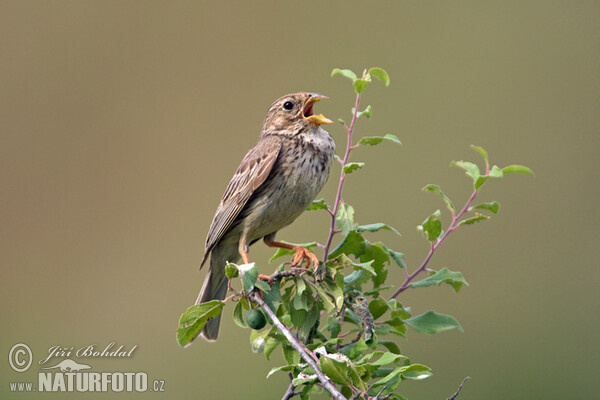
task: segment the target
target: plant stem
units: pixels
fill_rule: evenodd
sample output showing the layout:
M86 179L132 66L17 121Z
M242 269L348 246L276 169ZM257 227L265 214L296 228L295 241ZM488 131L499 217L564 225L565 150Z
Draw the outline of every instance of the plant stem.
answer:
M338 400L347 400L337 389L333 383L329 379L319 368L314 359L307 353L294 336L277 317L256 291L252 293L252 300L256 302L266 313L273 322L276 328L284 335L291 345L314 371L324 388L328 390L331 394L333 399Z
M389 299L395 299L399 294L408 289L411 281L418 275L425 270L432 257L451 232L452 232L458 228L461 218L469 209L478 192L475 189L459 213L455 215L452 212L452 220L450 225L446 231L435 242L431 242L431 246L429 252L419 268L409 275L408 275L403 283Z
M339 207L342 202L342 191L346 176L344 168L348 162L351 151L357 147L352 145L352 137L358 115L358 109L360 102L360 93L357 93L355 103L353 116L349 128L344 123L344 128L347 133L347 141L346 148L343 160L341 162L341 173L334 205L333 209L330 213L331 220L329 234L324 249L324 261L328 261L330 247L334 236L338 232L335 228L336 217Z

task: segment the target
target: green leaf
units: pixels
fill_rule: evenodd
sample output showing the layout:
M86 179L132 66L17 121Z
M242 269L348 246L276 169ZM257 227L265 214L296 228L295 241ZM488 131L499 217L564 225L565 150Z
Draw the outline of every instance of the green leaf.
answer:
M316 210L327 210L329 207L323 198L317 200L313 200L311 204L306 208L307 211Z
M342 118L338 118L337 121L343 125L345 125L345 122Z
M318 379L317 375L316 374L310 375L301 373L298 378L294 378L292 381L292 384L297 387L297 386L305 384L310 384L315 383Z
M424 365L418 364L412 364L405 368L402 372L402 377L407 379L416 380L420 380L428 378L432 375L430 368Z
M405 320L406 325L407 324L417 331L423 333L432 334L456 328L463 333L463 329L456 319L450 315L440 314L434 311L428 311L425 313Z
M369 310L374 320L375 320L385 313L389 308L389 307L388 303L382 298L380 297L373 300L369 303Z
M225 273L228 279L233 279L238 277L239 275L239 270L236 264L231 263L227 263L225 267Z
M401 354L401 351L399 347L396 343L392 341L382 340L378 340L378 344L383 346L387 348L389 351L395 354Z
M242 305L239 301L235 306L233 314L233 319L236 324L237 325L242 328L247 328L247 325L243 318Z
M349 174L358 169L362 168L365 164L366 163L360 162L349 162L344 166L343 170L345 174Z
M332 259L337 257L343 254L358 254L359 256L364 253L366 244L363 236L352 227L346 234L344 238L340 244L330 253L329 258ZM341 228L337 225L338 229ZM340 215L339 211L337 215Z
M390 256L396 263L399 266L404 269L408 268L407 267L405 261L404 255L403 253L394 251L386 247L386 249Z
M390 78L387 72L383 69L379 67L373 67L368 70L368 73L377 79L381 81L387 86L389 86L390 82Z
M322 302L327 312L329 313L336 309L335 299L332 299L333 295L329 295L318 283L315 287L318 294L319 298Z
M343 235L346 236L349 232L355 228L357 224L354 221L354 210L352 206L346 203L342 203L339 208L337 212L335 224L337 229L341 230Z
M343 358L336 354L326 354L320 358L321 366L323 372L334 382L338 384L347 385L353 384L352 383L349 378L348 373L348 365L346 361L344 361L345 355Z
M477 165L473 163L465 161L453 161L450 166L456 166L466 171L464 172L469 176L475 181L480 177L480 173L479 169Z
M394 228L386 224L382 223L376 223L372 224L362 225L357 228L357 232L362 232L367 231L372 232L376 232L383 229L386 230L391 231L399 235L401 235L399 231L398 231Z
M374 260L370 260L370 261L362 263L352 263L353 268L356 270L361 270L366 272L372 275L373 276L377 276L377 271L376 273L375 269L370 265L373 264Z
M288 364L289 365L294 365L299 363L300 361L300 355L288 344L282 346L282 350L284 358Z
M455 208L451 200L444 194L439 185L431 184L427 184L422 190L426 191L430 191L436 193L443 199L447 206L447 207L450 211L454 211L456 209Z
M470 225L490 218L489 216L478 213L474 213L477 214L473 217L462 220L457 224L459 225Z
M362 93L364 91L368 84L368 80L364 79L355 79L353 83L355 88L355 92L358 94Z
M489 178L489 176L485 175L487 176L480 176L475 179L474 184L474 189L479 189Z
M430 216L420 225L417 228L424 236L428 240L432 242L436 240L440 236L442 231L442 227L440 219L441 214L440 210L437 210Z
M277 339L273 337L268 337L265 344L264 350L264 354L267 360L269 360L271 355L274 350L281 342Z
M294 365L286 365L284 366L276 367L271 369L267 375L267 379L268 378L276 372L283 372L292 371L297 367Z
M384 141L384 140L391 141L398 144L402 144L396 135L388 134L387 134L382 137L380 136L365 137L361 138L358 142L358 145L377 145Z
M505 174L512 173L516 173L527 174L533 176L535 176L532 170L529 168L525 166L519 165L510 165L503 168L502 167L502 172Z
M410 286L414 288L417 287L425 287L435 285L439 285L443 283L447 283L451 285L457 293L463 285L468 285L467 281L463 277L462 273L452 271L445 267L440 270L434 273L428 277L422 280L416 282L410 283Z
M359 111L357 114L357 118L359 118L362 116L363 116L368 119L371 117L372 113L372 109L371 105L368 105L363 111ZM354 108L352 113L354 114Z
M177 341L179 345L183 347L189 344L198 334L209 320L210 319L220 315L225 304L225 301L213 300L208 302L202 303L188 308L185 313L181 315L179 322L179 326L177 330Z
M487 164L489 162L488 158L488 154L487 151L482 148L482 147L474 145L469 146L474 150L478 152L484 159Z
M357 79L357 78L356 74L352 71L348 69L343 69L335 68L332 70L331 77L333 77L339 75L341 75L353 81Z
M502 170L498 166L494 165L490 170L488 175L493 178L501 178L503 175L504 174Z
M500 205L497 201L493 201L491 202L478 204L472 207L474 209L480 209L487 210L495 214L497 214L499 210Z
M253 290L258 278L258 270L254 262L249 264L245 264L238 267L242 275L242 285L245 292L248 293Z

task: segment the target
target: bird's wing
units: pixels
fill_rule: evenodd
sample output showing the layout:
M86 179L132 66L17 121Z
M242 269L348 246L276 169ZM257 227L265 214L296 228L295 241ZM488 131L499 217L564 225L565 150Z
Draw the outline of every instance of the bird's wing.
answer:
M281 139L274 136L268 136L260 139L258 143L248 152L242 161L228 185L218 207L207 236L205 246L205 254L202 264L204 264L206 257L212 248L228 230L253 193L265 180L269 174L277 158L281 148Z

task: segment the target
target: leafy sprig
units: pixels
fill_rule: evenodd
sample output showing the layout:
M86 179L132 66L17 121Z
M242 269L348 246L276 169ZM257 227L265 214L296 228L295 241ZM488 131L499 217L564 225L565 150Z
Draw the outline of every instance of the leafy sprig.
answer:
M324 388L336 399L405 399L395 391L403 380L421 380L431 376L431 369L423 364L412 362L392 338L406 337L408 327L420 333L433 334L452 329L463 329L454 317L431 310L416 315L396 298L405 290L447 284L456 292L468 284L462 274L444 267L436 271L427 267L436 251L454 230L488 219L499 211L499 203L495 201L473 204L485 182L513 173L533 174L529 168L520 165L490 166L487 152L482 147L472 146L484 159L483 169L469 161L453 161L452 165L463 169L473 182L473 191L459 211L439 185L427 184L423 190L435 193L441 198L452 218L448 226L443 226L440 209L434 212L417 227L430 244L430 250L419 267L410 273L403 253L390 248L381 241L372 242L366 237L383 229L399 234L396 229L385 223L358 224L354 218L354 208L343 200L342 194L346 176L366 166L363 162L349 161L352 151L364 145L374 146L384 142L401 143L395 135L363 137L356 141L354 137L358 118L372 118L372 105L360 110L363 93L374 77L389 86L390 77L383 69L375 67L364 71L360 77L349 69L334 69L332 75L350 79L356 95L350 123L339 120L347 135L346 146L342 157L337 157L341 170L336 196L331 207L322 199L313 201L307 210L324 210L331 216L326 244L310 243L302 245L307 248L323 247L324 254L319 273L314 273L309 269L281 264L267 280L260 279L255 263L244 265L228 264L225 268L227 277L234 283L231 295L222 301L215 300L191 307L181 316L177 336L180 345L185 346L200 332L208 320L220 314L227 302L234 302L233 319L240 328L252 328L250 340L253 351L262 352L268 360L277 348L281 348L285 364L271 369L267 376L283 372L289 376L290 381L283 400L298 396L304 400ZM388 282L388 269L396 267L404 271L405 280L387 300L382 293L393 288ZM273 261L292 254L290 250L279 249L271 259ZM332 250L333 240L338 234L342 237ZM465 381L450 398L455 399ZM416 281L417 276L425 273L426 277Z

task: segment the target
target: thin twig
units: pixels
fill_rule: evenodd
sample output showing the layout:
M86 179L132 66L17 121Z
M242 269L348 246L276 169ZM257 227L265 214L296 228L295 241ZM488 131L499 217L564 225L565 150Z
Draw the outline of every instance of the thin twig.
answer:
M460 393L465 382L471 378L468 376L466 377L465 377L459 386L457 390L453 395L446 399L449 400L455 400L456 398Z
M341 164L341 173L334 205L332 210L329 212L331 219L330 228L324 251L324 260L327 261L329 256L329 252L333 237L336 233L340 233L335 228L336 217L340 204L343 202L342 197L342 191L346 176L344 168L348 162L351 151L358 147L357 145L352 145L352 137L354 130L356 121L358 118L358 111L361 95L357 92L355 103L353 116L349 127L344 124L344 128L347 133L347 143L343 160L339 160Z
M288 400L295 396L297 394L299 394L294 391L295 389L295 387L292 382L293 382L293 375L291 372L289 373L290 383L284 395L282 398L282 400Z
M333 383L329 379L319 368L317 364L314 360L304 349L298 342L298 341L294 336L277 317L256 291L253 291L251 295L253 301L255 301L266 313L273 322L275 326L286 338L291 345L314 371L324 388L330 392L334 400L347 400L337 389Z
M458 214L452 216L452 220L447 230L435 242L431 242L430 250L420 267L415 270L412 274L408 275L403 283L389 299L395 299L399 294L408 289L411 281L418 275L425 270L429 262L441 244L445 241L449 234L458 228L461 218L469 209L478 192L477 190L474 190L462 209Z

